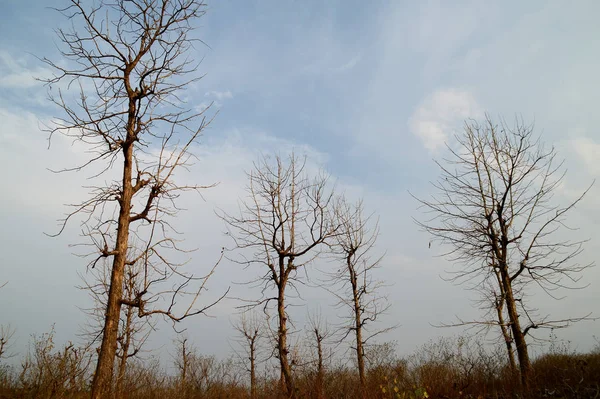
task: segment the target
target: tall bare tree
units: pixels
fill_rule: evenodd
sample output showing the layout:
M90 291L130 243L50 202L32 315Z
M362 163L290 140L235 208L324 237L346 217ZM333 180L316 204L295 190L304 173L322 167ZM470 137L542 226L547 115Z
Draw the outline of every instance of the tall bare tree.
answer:
M533 134L533 127L518 120L513 128L504 123L496 124L488 116L483 122L469 121L465 123L464 134L456 137L457 145L449 146L449 158L437 163L441 170L441 176L434 187L438 193L427 200L418 199L423 208L431 214L431 218L419 224L437 240L448 246L447 258L464 266L452 277L458 282L468 282L474 286L496 281L498 301L503 301L508 317L507 323L517 351L522 385L527 388L532 370L526 339L527 335L534 329L564 327L587 316L554 321L546 317L535 317L535 310L528 305L525 296L535 285L555 298L554 291L561 288L576 288L582 273L590 264L578 264L574 258L581 253L584 241L571 240L557 234L561 228L566 228L566 216L582 199L588 190L564 206L553 205L553 201L564 176L554 148L545 148Z
M50 100L62 110L49 129L50 135L61 134L85 146L90 157L85 163L63 171L81 170L99 164L99 171L93 177L98 184L108 176L99 176L108 171L119 176L105 184L92 187L89 198L73 205L73 211L65 217L59 234L70 219L77 215L83 216L83 232L91 241L95 257L91 262L92 268L99 260L108 259L112 264L101 346L92 387L92 398L107 398L111 391L122 304L136 307L140 316L160 314L176 322L207 310L195 305L201 289L189 289L194 277L179 270L180 263L169 261L166 256L167 251L179 249L168 219L179 211L175 203L182 192L201 190L203 186L179 184L175 176L176 171L189 164L191 146L199 137L210 121L203 114L187 108L179 96L186 86L200 78L196 73L197 67L189 53L194 41L190 34L196 20L204 14L205 4L200 0L132 0L98 1L86 6L79 0L70 0L69 5L59 11L70 20L72 28L56 30L62 47L60 62L43 59L56 73L48 80ZM144 270L143 288L132 301L126 301L123 296L126 265L142 262ZM172 295L167 309L150 306L157 303L149 299L161 294ZM189 305L182 308L175 307L175 297L191 294ZM131 245L132 236L144 244L136 248ZM178 284L170 279L180 279Z
M242 361L250 375L250 385L251 399L257 398L257 377L256 370L257 364L261 361L260 357L260 348L261 342L264 338L263 324L256 314L243 313L238 321L233 325L235 330L239 333L241 337L238 342L242 349Z
M139 292L144 291L143 284L144 269L142 261L134 264L127 264L123 281L123 301L127 303L122 308L119 324L119 329L117 341L118 346L116 354L117 360L117 372L115 389L117 396L122 395L128 362L132 358L139 356L143 347L155 325L154 319L146 317L140 317L137 308L131 304L136 298ZM84 310L91 317L83 334L89 341L91 346L96 345L102 336L106 306L110 285L110 264L106 262L98 262L94 269L88 270L88 274L82 277L84 284L81 288L88 292L94 304L92 308Z
M262 266L263 274L252 282L262 287L263 297L255 302L254 306L262 305L267 306L272 302L276 303L277 323L277 354L285 385L284 389L289 397L296 397L295 386L289 360L288 335L288 315L286 305L287 288L296 289L295 283L298 279L298 272L319 254L319 246L335 235L337 228L335 221L330 219L330 208L333 204L333 191L329 189L326 176L310 177L305 169L306 162L293 154L286 159L277 156L273 158L265 157L254 165L254 169L249 173L248 198L243 202L238 216L223 215L236 247L240 251L241 259L237 262L249 266ZM271 289L275 289L275 295L271 296L266 293Z
M379 231L378 222L373 220L371 216L365 216L363 202L359 201L355 204L350 203L342 196L337 202L335 208L335 217L340 226L335 242L332 246L334 255L340 262L339 268L334 272L328 272L329 280L342 286L338 291L329 289L339 300L338 307L348 310L347 322L344 326L344 339L349 335L353 336L357 365L362 393L365 394L366 377L365 366L365 346L370 339L393 328L372 329L370 325L375 322L390 306L386 298L381 292L384 282L373 279L373 273L383 257L372 258L372 253Z
M326 322L319 309L313 313L309 313L308 318L307 340L314 351L316 351L316 372L315 391L317 399L320 399L324 397L325 360L331 357L331 353L327 356L324 346L328 340L330 340L334 334L335 330Z
M454 323L442 323L440 327L467 327L468 330L475 329L474 335L485 334L497 327L500 332L500 336L505 346L510 369L514 373L518 372L515 356L514 343L506 310L506 296L499 270L495 265L495 260L494 256L490 254L488 262L491 271L484 280L478 281L472 288L481 295L473 302L488 315L485 319L472 321L466 321L457 316L458 322ZM516 284L513 288L513 295L517 297L521 295ZM451 276L450 281L455 280Z

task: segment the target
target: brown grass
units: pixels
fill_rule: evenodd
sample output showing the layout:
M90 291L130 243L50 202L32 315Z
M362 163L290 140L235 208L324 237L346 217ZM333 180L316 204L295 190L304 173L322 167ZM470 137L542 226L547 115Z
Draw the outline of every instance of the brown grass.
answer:
M507 368L503 351L488 351L483 345L461 339L445 338L425 344L406 359L398 359L391 353L387 353L385 361L372 362L367 377L367 398L474 398L521 398L527 396L533 398L600 398L600 351L583 354L571 352L564 348L558 351L554 350L535 359L533 363L534 375L531 392L525 395L519 391L517 380ZM23 358L20 367L0 366L0 398L88 398L93 361L92 353L71 344L55 348L53 332L33 338L29 353ZM244 370L232 360L220 361L216 358L195 355L193 369L184 383L179 376L167 374L156 359L141 361L131 361L126 377L124 399L219 398L250 398ZM316 389L316 373L309 364L295 371L299 398L361 398L358 375L353 367L341 365L329 367L324 377L322 391ZM264 376L258 380L257 398L281 398L278 376Z

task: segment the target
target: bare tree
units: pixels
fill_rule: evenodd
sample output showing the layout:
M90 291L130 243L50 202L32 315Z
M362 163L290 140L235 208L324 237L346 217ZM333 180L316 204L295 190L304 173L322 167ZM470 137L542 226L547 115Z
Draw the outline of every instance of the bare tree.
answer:
M40 336L33 335L33 344L21 363L21 369L18 376L21 394L25 397L45 398L68 397L79 397L88 392L92 358L92 354L88 347L80 348L69 342L61 346L57 346L54 340L54 326L51 331Z
M372 259L371 255L379 232L378 222L373 220L371 216L365 216L362 201L352 204L342 197L337 201L335 209L335 217L340 225L339 233L336 237L336 242L332 247L334 255L341 262L336 271L327 273L330 281L340 285L341 289L335 290L329 289L339 300L338 307L348 310L347 322L344 326L344 334L342 340L352 334L354 341L352 348L355 352L360 383L363 395L366 383L365 364L365 346L370 339L393 328L371 329L371 324L375 322L390 306L385 296L380 293L384 282L373 279L373 273L383 257Z
M251 314L243 313L237 323L233 325L234 329L242 336L238 342L243 349L243 355L241 355L243 363L246 368L246 371L250 373L250 386L251 398L254 399L257 397L256 365L262 359L259 359L261 341L264 337L263 325L255 313Z
M294 283L298 281L298 272L318 255L319 246L336 234L337 227L329 217L331 213L329 209L332 204L333 192L327 188L327 176L321 175L314 178L309 177L305 170L306 160L301 160L292 154L287 160L278 156L273 159L264 157L249 174L248 199L242 203L239 216L223 215L234 240L236 249L240 250L242 258L238 262L247 266L260 265L265 272L252 283L262 287L263 298L256 301L251 306L268 305L272 302L276 302L277 322L277 354L284 381L286 394L291 397L295 397L295 386L288 356L288 315L286 305L286 288L297 289ZM274 297L266 294L272 287L276 291Z
M482 281L479 281L471 288L479 293L480 296L474 300L475 304L488 315L486 319L473 321L466 321L457 316L458 323L443 323L438 327L467 327L467 330L474 330L474 336L481 334L486 334L497 326L500 331L500 336L505 346L509 366L512 373L518 372L515 356L514 343L510 326L506 312L506 297L499 270L495 265L495 260L493 255L489 255L488 266L491 271ZM517 284L513 288L513 294L517 297L521 296ZM451 276L450 281L455 280Z
M428 200L418 199L424 209L432 215L428 221L417 223L443 244L448 245L447 258L465 266L452 277L457 282L466 282L475 286L496 282L497 301L503 302L508 316L507 322L517 351L522 385L527 389L531 371L531 367L526 338L531 331L540 328L552 328L565 327L588 316L551 321L548 316L536 317L537 312L526 303L526 295L535 285L556 299L554 291L561 288L578 288L581 274L590 264L578 264L574 258L581 253L584 241L573 241L555 234L562 228L569 229L566 224L566 214L581 201L587 191L565 206L553 205L553 198L563 180L562 163L557 163L555 148L546 149L533 134L533 127L518 120L512 129L503 122L497 125L488 116L484 122L470 121L465 123L464 134L456 137L457 147L449 147L449 158L437 163L441 170L441 176L434 186L438 193Z
M9 325L8 326L0 325L0 359L13 357L13 354L9 353L11 345L11 341L16 331L16 330ZM9 283L7 281L0 286L0 290Z
M502 339L505 343L510 369L513 373L517 371L517 366L514 351L512 334L510 328L510 323L506 322L507 316L505 313L506 295L504 287L502 283L502 277L499 270L495 265L493 255L490 260L491 264L489 266L493 272L491 277L492 281L487 284L484 284L481 291L483 298L482 302L489 308L495 310L495 320L489 324L493 325L497 323L500 330ZM516 289L513 286L513 291Z
M310 342L312 342L312 348L316 353L316 382L315 386L316 396L319 399L324 397L324 392L325 360L331 357L331 354L327 355L324 350L324 344L333 337L334 331L328 323L324 320L320 311L317 311L308 315L308 321L309 327L307 333L310 337Z
M138 309L130 304L136 299L136 295L143 290L142 286L143 282L144 268L141 262L133 264L127 264L125 270L123 293L123 301L129 303L122 306L118 332L116 356L118 360L116 383L116 389L117 396L122 395L128 363L129 359L139 356L143 347L155 325L154 319L139 316ZM102 336L105 312L110 285L110 265L106 262L99 262L94 269L88 269L89 276L82 276L84 284L81 288L88 291L94 304L93 308L85 310L91 319L83 334L89 341L89 346L95 346Z
M11 345L11 341L16 331L16 330L9 325L8 326L0 325L0 360L8 358L15 356L9 352Z
M203 356L198 351L189 341L186 337L179 337L176 341L177 351L175 358L175 365L179 371L179 381L177 393L178 397L185 398L210 397L224 397L218 392L219 386L227 385L234 386L239 385L239 377L235 370L232 359L221 361L217 360L214 356Z
M99 1L87 7L79 0L70 0L70 5L59 11L73 23L70 30L56 30L63 47L61 62L43 59L56 73L48 81L50 99L62 112L49 129L50 135L61 134L85 146L90 158L85 163L62 171L78 171L95 165L100 167L92 177L98 183L106 172L119 174L116 179L90 189L90 198L73 205L73 211L64 218L59 235L69 220L77 215L83 216L83 234L90 239L95 257L90 263L91 268L100 260L108 259L112 264L102 340L92 387L92 398L108 397L112 388L113 367L118 345L121 305L137 307L139 316L159 314L176 322L190 316L203 313L210 305L198 308L195 303L206 281L202 280L200 289L189 289L194 277L179 270L182 264L167 260L166 252L179 249L168 219L177 213L176 199L185 191L199 191L204 186L181 184L175 178L175 172L190 164L190 148L210 122L203 113L186 108L179 95L189 84L198 80L197 65L187 53L195 41L190 35L194 22L205 13L202 0L133 0ZM144 269L142 289L133 300L125 300L123 294L126 265L142 262ZM150 306L158 296L171 295L166 309ZM177 296L190 295L189 305L180 308L175 306ZM144 244L136 249L130 243L132 237ZM77 89L78 95L72 95L71 89Z

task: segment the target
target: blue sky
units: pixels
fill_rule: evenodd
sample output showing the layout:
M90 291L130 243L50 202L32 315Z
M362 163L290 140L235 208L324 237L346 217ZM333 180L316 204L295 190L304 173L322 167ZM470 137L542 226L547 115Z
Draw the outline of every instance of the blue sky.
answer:
M516 114L534 123L544 142L556 147L569 172L556 201L568 201L600 175L600 89L600 29L596 21L600 6L597 1L579 1L570 5L556 1L503 2L463 1L456 2L242 0L210 2L207 15L199 21L196 33L208 46L197 45L196 59L204 57L199 72L207 75L187 91L185 101L194 108L213 102L219 114L196 150L201 157L189 176L202 183L221 183L204 194L204 200L194 197L182 199L188 210L176 223L185 232L188 244L199 248L190 267L203 271L227 241L214 209L232 207L243 193L244 173L260 153L295 150L308 154L312 162L325 167L350 196L364 196L366 208L381 215L381 235L377 249L387 253L379 276L391 285L386 293L393 304L385 322L402 326L382 339L398 341L399 353L407 353L431 337L460 332L433 328L430 324L477 316L469 301L473 294L441 280L440 275L454 266L439 258L439 248L428 249L428 237L411 222L420 213L407 191L426 196L438 172L432 159L439 159L466 117L480 118L485 112L512 120ZM0 232L2 279L10 283L0 291L3 314L1 322L17 327L17 348L24 349L31 334L46 332L54 322L60 340L72 339L85 318L77 306L85 306L87 296L73 287L80 283L76 272L85 273L84 261L72 255L68 244L78 241L79 225L71 225L59 239L44 236L67 209L62 205L84 195L85 175L53 175L46 169L76 164L85 154L62 139L56 140L48 151L47 137L38 127L57 112L45 99L45 88L33 79L49 72L36 56L57 59L53 29L65 24L64 19L43 1L2 0L0 18L0 159L4 180L0 206L0 219L5 227ZM186 324L190 336L202 335L201 351L223 355L229 352L230 315L236 303L229 301L214 309L212 318L197 318ZM595 268L586 273L587 289L568 293L560 303L544 297L535 298L537 306L560 317L577 308L582 314L596 310L600 301L600 273ZM598 183L571 216L579 237L590 238L581 261L593 261L599 242L600 211L596 205L600 190ZM582 351L594 346L593 334L600 335L600 322L590 322L559 333ZM228 286L236 265L223 264L212 281L210 292L216 294ZM307 310L324 301L325 293L314 291L299 303L295 316L300 321ZM164 323L152 343L156 348L167 347L172 333Z

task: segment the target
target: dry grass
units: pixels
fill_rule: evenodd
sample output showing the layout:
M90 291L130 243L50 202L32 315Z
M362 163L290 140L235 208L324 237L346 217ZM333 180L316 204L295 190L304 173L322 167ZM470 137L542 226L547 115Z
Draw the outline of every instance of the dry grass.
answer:
M366 398L483 398L521 398L525 396L533 398L600 398L600 351L583 354L573 353L564 348L538 357L533 363L534 375L531 392L527 395L520 394L516 378L507 369L503 351L487 351L481 344L461 339L444 339L427 343L406 359L398 359L388 352L385 361L372 362L367 378ZM88 398L93 360L92 354L71 344L55 348L52 332L33 339L29 353L24 357L19 367L0 366L0 398ZM250 398L244 370L232 360L220 360L195 354L185 382L177 375L168 375L157 360L131 361L124 381L125 391L121 397L129 399L214 398ZM361 398L358 374L353 368L346 366L330 366L324 376L322 389L317 389L316 373L310 365L295 371L299 398ZM257 398L281 398L278 377L262 376L258 382Z

